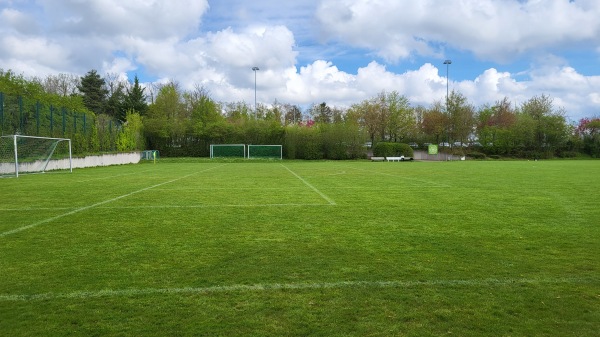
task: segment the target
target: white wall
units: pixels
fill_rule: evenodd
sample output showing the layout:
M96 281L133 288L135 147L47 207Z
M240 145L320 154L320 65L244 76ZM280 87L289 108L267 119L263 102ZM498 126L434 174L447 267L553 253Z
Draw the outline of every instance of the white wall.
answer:
M72 158L72 169L79 168L129 164L134 164L139 163L141 156L141 152L134 152L130 153L106 154L102 155L88 156L81 158ZM63 159L59 160L52 160L49 162L46 170L49 171L54 170L69 169L69 159ZM41 162L36 162L32 163L24 163L19 165L19 173L33 172L38 171L41 164ZM14 162L10 163L0 163L0 174L9 174L15 171Z

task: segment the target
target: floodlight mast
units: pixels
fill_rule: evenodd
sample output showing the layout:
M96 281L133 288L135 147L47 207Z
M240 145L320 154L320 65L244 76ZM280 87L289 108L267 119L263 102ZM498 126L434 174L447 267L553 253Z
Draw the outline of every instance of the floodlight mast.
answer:
M255 97L255 102L254 106L255 114L255 118L257 118L257 97L256 92L257 94L256 78L256 74L259 69L260 71L259 67L255 66L251 69L254 71L255 77L254 85Z
M448 106L449 88L449 66L452 62L452 61L448 59L449 60L445 60L444 63L447 67L446 77L447 81L447 85L446 102L446 110L448 113Z
M449 66L452 62L452 61L448 59L446 60L445 60L443 64L445 64L447 69L446 74L447 86L446 101L446 114L449 114ZM450 140L449 136L450 136L448 132L447 133L448 142L450 145Z

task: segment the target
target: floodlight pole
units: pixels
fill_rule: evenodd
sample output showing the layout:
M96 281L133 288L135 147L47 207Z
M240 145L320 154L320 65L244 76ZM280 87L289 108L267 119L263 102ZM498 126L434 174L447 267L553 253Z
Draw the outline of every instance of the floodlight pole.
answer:
M447 69L446 74L447 86L446 101L446 114L449 114L449 66L452 62L452 61L448 59L444 61L444 65L445 64ZM449 133L447 131L447 136L449 145L452 146L450 143Z
M255 97L255 102L254 106L255 114L255 120L257 117L257 101L256 96L257 98L256 91L257 93L256 86L256 74L258 70L261 70L257 67L255 66L251 69L254 71L255 77L254 85Z
M449 65L453 62L450 60L445 60L444 63L447 67L446 77L447 81L447 85L446 102L446 110L448 113L448 106L449 88Z

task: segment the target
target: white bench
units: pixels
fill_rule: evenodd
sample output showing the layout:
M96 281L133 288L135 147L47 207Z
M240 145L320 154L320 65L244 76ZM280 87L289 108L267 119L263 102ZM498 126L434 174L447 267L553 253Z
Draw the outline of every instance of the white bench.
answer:
M385 157L371 157L371 160L374 161L384 161L385 159Z

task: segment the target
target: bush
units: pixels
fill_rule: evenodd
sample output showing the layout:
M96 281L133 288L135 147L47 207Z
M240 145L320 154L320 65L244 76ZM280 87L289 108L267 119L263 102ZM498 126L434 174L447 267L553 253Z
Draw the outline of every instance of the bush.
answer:
M378 157L401 156L412 157L414 153L413 149L407 144L402 143L380 142L373 147L373 155Z
M575 158L579 156L579 153L575 151L562 151L557 154L557 156L560 158Z
M499 155L490 155L489 158L494 159L501 159L501 156Z
M475 159L485 159L486 157L487 156L483 153L474 151L467 154L468 157Z

